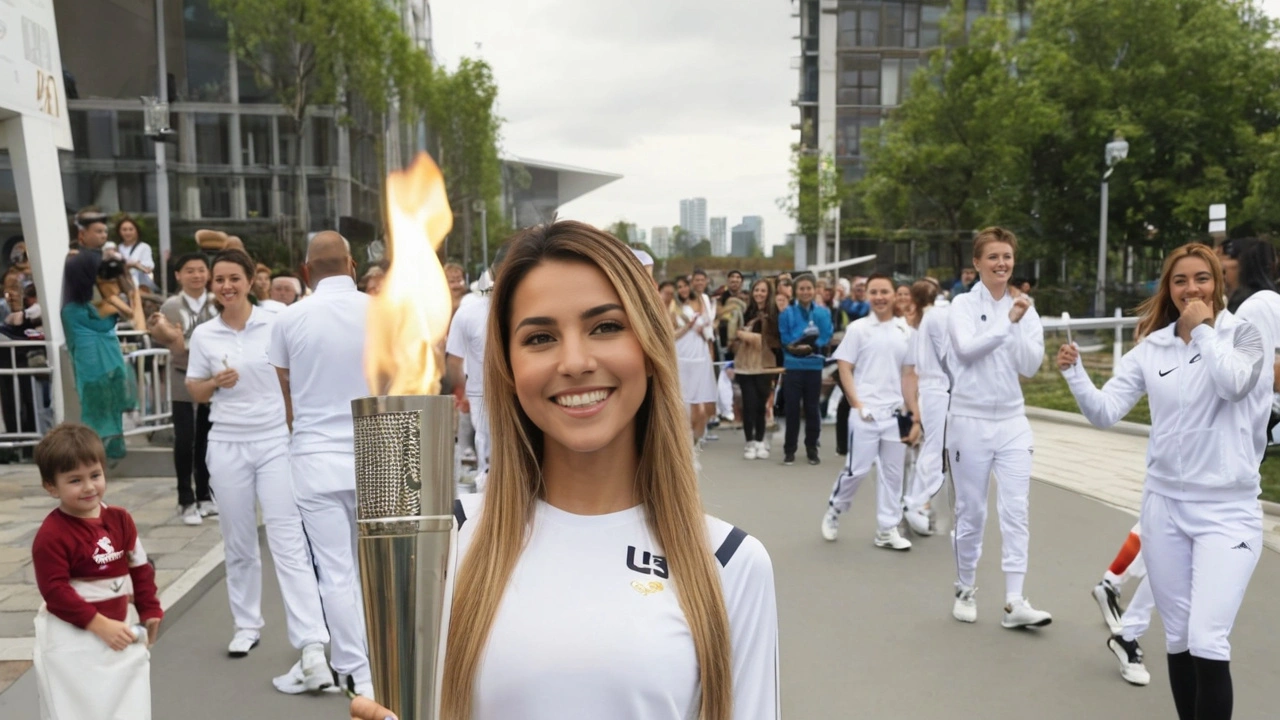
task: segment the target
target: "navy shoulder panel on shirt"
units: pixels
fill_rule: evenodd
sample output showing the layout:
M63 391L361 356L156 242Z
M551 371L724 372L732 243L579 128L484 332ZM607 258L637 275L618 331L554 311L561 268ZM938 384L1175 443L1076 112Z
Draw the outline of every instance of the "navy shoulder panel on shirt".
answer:
M714 554L722 567L726 567L743 542L748 536L746 532L739 528L734 526Z
M455 499L454 503L453 512L456 523L456 528L460 531L466 520L468 519L461 499Z

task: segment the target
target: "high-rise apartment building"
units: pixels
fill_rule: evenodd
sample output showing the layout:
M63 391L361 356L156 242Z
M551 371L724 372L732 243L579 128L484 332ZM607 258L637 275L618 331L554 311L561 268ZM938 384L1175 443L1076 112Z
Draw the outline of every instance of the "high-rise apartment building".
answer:
M667 227L653 227L651 231L651 241L650 246L654 253L657 259L664 259L670 257L671 253L670 242L670 229Z
M799 91L792 104L799 109L799 122L792 126L801 133L800 144L808 152L834 158L846 182L856 182L865 172L863 145L867 130L877 127L906 98L914 72L927 63L927 56L942 45L942 21L952 3L948 0L792 0L792 15L799 20L800 55L792 59L792 67L799 71ZM877 252L876 241L845 241L838 254L832 245L834 224L829 222L825 247L817 248L817 238L806 239L812 249L806 256L818 264L835 258ZM1028 0L1012 4L1009 21L1024 31L1029 25ZM965 0L966 24L970 24L988 10L988 0Z
M693 198L680 201L680 226L689 233L691 245L701 241L710 237L709 233L707 211L707 202L705 198Z
M748 257L752 255L755 248L760 247L760 240L755 227L744 222L732 228L730 255L734 257Z
M728 251L727 226L727 218L723 217L714 217L709 219L711 250L711 254L716 257L721 257L726 255Z

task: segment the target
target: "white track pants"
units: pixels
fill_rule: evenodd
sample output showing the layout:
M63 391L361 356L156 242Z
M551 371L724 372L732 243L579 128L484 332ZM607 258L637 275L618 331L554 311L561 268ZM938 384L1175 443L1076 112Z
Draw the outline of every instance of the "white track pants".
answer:
M949 400L949 394L944 388L924 388L920 390L920 407L923 438L919 446L919 454L909 481L905 505L910 512L923 508L942 487L945 477L943 469L944 442Z
M354 455L349 453L314 453L292 456L294 493L317 569L319 594L331 640L331 664L338 673L353 675L357 684L371 683L356 543L355 479Z
M118 653L92 633L74 626L54 616L42 605L35 618L35 641L32 655L38 690L40 720L151 720L151 705L149 652L144 642L133 643ZM125 621L130 624L138 623L136 610L131 604Z
M720 368L717 384L717 412L719 416L726 418L734 418L734 384L729 367Z
M1179 501L1148 492L1143 499L1141 519L1143 551L1149 573L1150 586L1165 628L1168 653L1175 654L1189 650L1194 657L1226 661L1230 659L1229 636L1263 546L1262 510L1258 501L1204 502Z
M1029 539L1029 494L1033 444L1031 428L1025 416L996 420L954 416L948 418L945 442L956 496L955 513L954 547L959 584L975 587L977 566L980 559L987 516L990 476L994 471L997 487L997 507L1002 537L1002 569L1005 573L1022 575L1026 573Z
M846 464L836 479L828 504L839 513L847 511L859 486L878 460L877 485L877 528L883 531L897 526L903 518L902 504L903 468L906 446L901 442L897 418L863 420L855 410L850 417L848 454Z
M207 456L211 486L219 506L218 517L226 554L226 577L231 611L238 630L258 631L265 625L261 614L262 572L255 502L260 503L263 521L285 607L288 633L291 644L298 649L312 643L326 643L330 640L326 629L310 552L292 487L287 439L277 438L263 441L241 442L209 441Z

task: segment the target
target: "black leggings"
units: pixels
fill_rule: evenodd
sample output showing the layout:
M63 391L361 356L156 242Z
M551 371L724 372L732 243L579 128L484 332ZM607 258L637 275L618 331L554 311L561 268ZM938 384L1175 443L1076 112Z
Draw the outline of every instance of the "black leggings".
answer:
M735 378L741 389L742 399L743 430L747 442L763 441L766 427L766 408L774 376L770 374L746 374L736 373Z
M1168 655L1170 683L1179 720L1230 720L1233 710L1233 690L1228 661L1211 660L1192 656L1189 651Z
M209 432L212 426L210 419L210 405L175 400L172 404L172 412L175 442L173 454L180 507L211 499L209 484L209 473L206 463L206 456ZM195 487L193 492L192 484L193 474Z

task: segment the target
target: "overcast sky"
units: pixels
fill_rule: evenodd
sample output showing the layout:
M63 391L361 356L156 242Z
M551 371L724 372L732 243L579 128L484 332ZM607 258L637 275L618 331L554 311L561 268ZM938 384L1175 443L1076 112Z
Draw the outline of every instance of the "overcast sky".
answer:
M498 85L505 153L621 174L625 177L561 208L561 216L603 226L624 219L647 229L678 224L681 198L706 197L709 217L728 216L730 228L748 214L764 215L766 244L780 244L793 225L775 202L787 192L790 145L799 134L789 128L799 117L790 103L798 89L798 71L791 69L791 57L799 54L798 19L791 18L788 0L431 0L434 43L439 61L454 67L461 56L481 56L493 67ZM1271 16L1280 15L1280 0L1262 0Z

